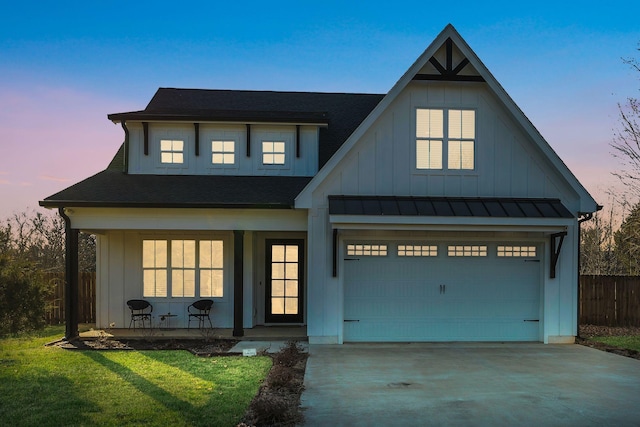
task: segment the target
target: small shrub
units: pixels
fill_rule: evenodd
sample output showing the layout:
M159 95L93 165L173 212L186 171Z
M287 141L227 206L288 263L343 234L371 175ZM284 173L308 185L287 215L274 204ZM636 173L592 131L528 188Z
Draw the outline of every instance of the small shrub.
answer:
M289 419L289 415L288 412L289 406L286 400L280 396L269 394L262 394L255 398L251 405L252 419L252 424L259 425L270 425L280 423Z
M274 356L274 365L280 365L288 367L293 367L300 361L304 359L303 350L298 341L288 341L284 347Z
M274 365L271 370L268 377L268 386L274 388L291 388L292 383L295 379L295 374L291 368L281 365Z

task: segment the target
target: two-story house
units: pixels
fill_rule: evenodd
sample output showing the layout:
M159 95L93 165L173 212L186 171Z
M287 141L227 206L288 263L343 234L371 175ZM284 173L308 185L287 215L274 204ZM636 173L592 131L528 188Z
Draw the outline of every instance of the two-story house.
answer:
M577 333L579 224L600 208L452 26L447 26L387 94L314 93L160 88L144 110L108 115L109 119L123 127L124 142L107 169L39 202L42 206L58 208L67 221L70 286L74 279L74 233L82 229L97 235L97 327L129 325L128 299L149 299L157 313L175 313L174 326L187 328L187 306L201 297L215 300L212 317L216 327L233 328L235 336L258 325L306 325L310 343L338 343L360 341L516 341L573 342Z

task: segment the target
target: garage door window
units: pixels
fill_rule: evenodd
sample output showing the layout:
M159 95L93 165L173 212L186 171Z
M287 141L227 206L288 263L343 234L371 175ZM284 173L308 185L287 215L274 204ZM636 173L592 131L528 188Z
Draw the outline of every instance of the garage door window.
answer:
M536 246L510 246L498 245L497 250L497 257L536 257Z
M487 257L487 245L449 245L448 248L448 257Z
M347 255L352 256L387 256L387 244L348 244L347 247Z
M437 245L398 245L398 250L397 255L403 257L424 257L437 256Z

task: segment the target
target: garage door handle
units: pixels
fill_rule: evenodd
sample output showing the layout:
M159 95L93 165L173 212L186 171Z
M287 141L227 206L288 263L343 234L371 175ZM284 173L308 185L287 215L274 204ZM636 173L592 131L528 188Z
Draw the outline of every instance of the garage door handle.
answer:
M539 322L539 319L525 319L524 322Z
M359 320L351 319L345 319L344 322L359 322Z
M532 260L527 259L523 261L526 262L534 262L539 263L540 261L541 260L537 260L531 259Z
M344 261L358 261L361 259L344 259Z

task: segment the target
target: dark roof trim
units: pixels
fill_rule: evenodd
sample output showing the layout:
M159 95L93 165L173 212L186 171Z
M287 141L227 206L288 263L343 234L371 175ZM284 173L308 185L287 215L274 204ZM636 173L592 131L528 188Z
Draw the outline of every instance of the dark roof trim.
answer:
M39 205L46 208L63 207L76 208L85 207L132 208L194 208L211 209L215 208L234 209L295 209L291 204L265 203L246 204L238 203L183 203L131 202L88 201L66 200L44 200L39 202Z
M205 111L184 111L179 113L171 112L155 112L141 111L109 114L108 119L115 122L130 121L170 121L201 122L254 122L289 123L328 124L328 114L325 112L298 112L276 111L235 111L213 110L207 110Z
M571 212L557 199L527 198L430 197L394 196L360 196L330 195L329 200L329 214L334 215L364 215L397 216L480 217L515 218L574 218Z

